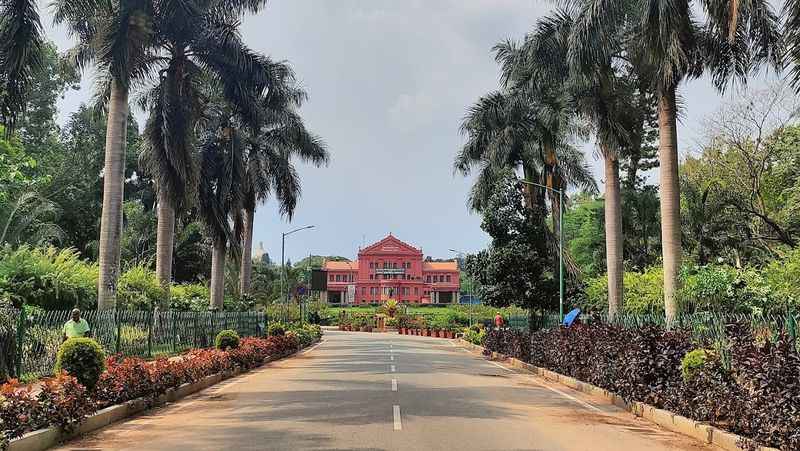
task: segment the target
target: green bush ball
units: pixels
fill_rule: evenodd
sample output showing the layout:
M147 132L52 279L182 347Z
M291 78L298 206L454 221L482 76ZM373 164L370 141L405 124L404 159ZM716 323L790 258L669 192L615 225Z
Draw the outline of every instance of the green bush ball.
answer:
M281 336L285 335L286 331L286 326L282 323L278 322L274 322L269 325L268 330L268 336Z
M102 348L94 339L81 337L67 339L59 348L56 359L55 374L58 375L63 371L77 379L79 383L85 387L90 391L94 389L102 373L105 369L105 353Z
M215 340L215 347L222 350L238 348L239 344L240 338L237 332L233 330L222 330L216 335Z
M682 375L685 381L689 381L701 371L710 357L709 351L702 349L696 349L687 353L681 361L681 369Z

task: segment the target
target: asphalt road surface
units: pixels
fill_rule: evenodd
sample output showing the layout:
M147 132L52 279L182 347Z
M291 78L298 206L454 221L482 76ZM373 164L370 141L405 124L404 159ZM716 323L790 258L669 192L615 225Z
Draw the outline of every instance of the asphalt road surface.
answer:
M590 396L486 360L455 345L452 340L386 334L327 331L323 342L295 357L273 363L224 382L175 403L109 427L63 446L62 450L351 450L540 450L545 451L694 450L717 449L667 431Z

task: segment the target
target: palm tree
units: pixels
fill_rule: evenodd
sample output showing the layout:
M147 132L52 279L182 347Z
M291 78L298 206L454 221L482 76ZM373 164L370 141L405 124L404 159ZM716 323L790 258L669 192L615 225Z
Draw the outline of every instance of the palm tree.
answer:
M295 80L289 71L284 71L287 76L283 83L287 88L270 92L263 100L263 123L252 135L247 161L244 187L243 237L240 276L240 294L249 294L252 269L252 245L254 217L257 204L264 203L271 193L278 202L281 214L291 218L301 191L300 181L290 159L295 156L318 167L328 162L329 156L322 140L308 131L305 127L301 118L295 111L306 97L306 92L291 86Z
M800 93L800 0L787 0L784 9L787 19L784 25L784 32L787 45L787 53L788 57L793 64L792 72L794 85L798 93Z
M619 170L620 147L628 140L630 133L626 126L630 126L630 113L633 109L633 99L625 96L631 92L617 75L624 68L614 66L610 57L582 67L569 67L568 58L575 22L575 12L568 9L558 9L549 16L541 19L513 62L509 63L506 70L521 84L543 79L556 80L570 97L570 102L575 111L591 125L604 162L605 184L604 202L606 251L608 286L608 318L613 319L622 310L623 290L623 260L622 207ZM624 74L622 78L630 78L636 74Z
M660 190L665 309L668 322L672 322L677 314L678 271L681 263L681 242L677 136L676 120L677 114L676 91L683 80L697 77L708 70L718 90L724 90L731 80L746 81L749 74L768 61L774 67L781 66L782 44L778 20L767 0L752 0L745 2L733 0L622 0L609 2L605 0L567 0L579 12L571 42L570 60L577 67L593 66L621 55L630 63L639 67L641 72L652 74L653 88L657 94L659 121ZM693 8L695 4L704 12L706 20L702 26L697 22Z
M92 61L106 78L100 93L105 100L108 116L103 175L103 201L99 248L98 309L110 309L116 307L116 287L120 266L120 242L122 231L122 213L124 169L129 94L131 85L146 74L153 62L152 52L153 30L152 26L153 4L145 0L111 1L90 0L78 2L70 0L57 0L54 4L54 22L66 24L72 34L78 37L78 44L70 51L79 67L84 67Z
M40 69L43 61L44 39L36 1L30 0L5 0L0 3L0 122L6 127L5 132L8 136L13 133L15 122L22 113L27 102L27 95L35 72Z
M210 307L215 310L222 310L224 297L225 273L225 264L229 248L234 256L239 254L237 231L231 224L242 224L241 214L243 205L243 183L245 175L245 146L240 128L241 124L226 104L213 113L201 143L201 163L199 191L199 202L200 212L208 234L212 240L212 264L210 288Z
M257 105L252 104L250 90L257 92L265 87L278 84L271 78L280 76L288 70L250 51L238 37L239 15L232 2L220 1L215 2L163 0L156 3L156 14L153 24L157 37L158 60L154 66L159 75L158 84L140 100L150 113L145 130L145 143L140 160L150 173L155 175L158 194L156 272L160 284L167 290L171 281L176 212L196 198L199 167L194 131L201 114L203 102L202 83L212 82L221 87L226 99L253 118L258 117ZM266 1L255 1L248 9L254 12L261 8ZM219 14L222 7L234 7L232 13ZM273 90L282 93L282 88Z

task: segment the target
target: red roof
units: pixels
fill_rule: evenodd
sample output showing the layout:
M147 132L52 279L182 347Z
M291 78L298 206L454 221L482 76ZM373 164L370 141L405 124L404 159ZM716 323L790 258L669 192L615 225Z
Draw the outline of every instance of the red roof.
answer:
M341 270L345 271L349 270L358 271L358 262L338 261L326 261L323 268L326 270Z

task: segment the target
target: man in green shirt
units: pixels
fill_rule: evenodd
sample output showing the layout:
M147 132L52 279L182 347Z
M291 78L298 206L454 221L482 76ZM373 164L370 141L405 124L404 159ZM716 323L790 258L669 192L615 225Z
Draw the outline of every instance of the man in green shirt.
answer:
M88 322L80 316L80 310L76 308L71 311L71 319L66 322L63 327L63 340L66 340L70 338L91 336L91 331Z

